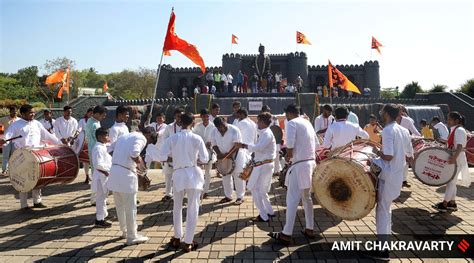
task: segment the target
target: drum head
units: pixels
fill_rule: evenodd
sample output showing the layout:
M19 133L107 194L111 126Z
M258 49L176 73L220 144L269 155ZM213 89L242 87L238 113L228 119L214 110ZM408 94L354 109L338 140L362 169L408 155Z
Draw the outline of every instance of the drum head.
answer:
M83 148L83 146L85 142L85 131L81 131L74 142L74 143L71 147L76 154L79 154Z
M216 166L216 168L220 174L224 175L228 175L232 173L235 167L235 164L233 160L229 158L225 159L222 159L217 161Z
M36 185L40 177L40 162L33 152L25 148L15 150L9 160L9 172L10 181L12 185L17 191L22 192L28 192L32 190Z
M423 183L432 186L438 186L445 185L454 178L457 172L457 164L448 164L447 162L451 154L447 149L438 147L428 147L430 148L425 148L419 152L415 158L413 170L416 177Z
M271 127L270 125L270 130L271 130L275 138L277 144L281 144L282 142L283 137L283 133L282 129L278 126L276 125L272 125Z
M374 208L376 201L376 194L375 179L372 175L365 172L363 167L359 164L343 158L339 158L335 157L321 162L313 174L312 184L315 195L322 207L326 209L335 216L347 220L357 220L366 216Z

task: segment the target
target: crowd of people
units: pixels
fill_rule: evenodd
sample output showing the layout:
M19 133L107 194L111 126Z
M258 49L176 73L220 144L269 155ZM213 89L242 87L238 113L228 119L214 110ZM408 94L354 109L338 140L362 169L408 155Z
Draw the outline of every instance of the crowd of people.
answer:
M160 163L165 177L165 191L162 202L173 200L173 218L174 234L169 243L174 248L183 247L185 251L195 250L198 245L194 240L201 199L208 199L212 170L216 165L218 175L221 179L224 195L219 203L232 203L239 205L245 202L246 189L249 190L258 213L255 222L269 222L275 214L268 195L271 190L272 177L282 172L283 164L287 164L285 181L286 191L286 215L285 224L282 231L268 233L270 237L286 245L291 243L298 205L302 201L305 215L305 229L301 232L308 238L314 238L314 213L311 192L313 171L318 168L315 160L317 150L321 148L335 150L359 138L371 140L382 145L376 161L382 170L378 178L376 217L376 233L382 235L391 234L391 204L400 194L401 188L410 186L407 181L408 166L413 160L412 136L424 136L438 140L454 151L448 163L457 163L459 173L466 177L467 162L463 149L466 145L467 133L463 127L464 119L458 112L449 112L447 123L451 131L435 116L429 125L425 119L421 121L421 134L403 106L391 104L384 105L379 113L380 123L376 115L370 115L370 122L362 128L357 115L346 107L323 106L321 114L314 119L314 126L297 105L291 104L284 109L285 121L280 123L271 113L271 109L265 105L255 121L251 120L247 110L236 100L232 105L232 114L226 117L220 116L220 106L214 102L210 110L202 109L199 114L202 122L194 123L194 115L178 107L174 113L174 121L166 125L163 113L156 114L156 119L139 131L130 131L126 124L129 118L129 109L124 106L117 106L114 125L108 129L102 128L100 122L105 119L108 110L102 105L87 110L83 118L78 121L72 116L72 107L64 106L63 116L54 120L49 110L44 110L44 120L38 121L34 120L35 110L30 104L19 107L20 119L16 107L10 107L10 115L0 120L6 128L5 138L0 141L4 153L3 172L14 167L7 167L8 156L16 149L28 147L40 147L45 143L57 145L71 145L79 133L84 132L87 139L90 165L84 164L87 182L91 181L91 204L96 207L96 227L108 228L112 225L108 221L107 204L108 192L112 191L121 233L129 245L146 242L148 238L138 233L136 220L138 183L137 173L144 171L154 163ZM439 211L458 210L455 200L457 180L453 180L447 185L444 200L432 206ZM43 208L40 188L33 191L33 208ZM279 126L284 132L283 142L277 141L272 126ZM241 177L250 161L254 166L248 182ZM185 196L187 197L186 229L183 233L182 213ZM27 193L20 193L21 208L28 211ZM207 84L216 85L218 79L214 74ZM378 256L387 256L388 251L378 251ZM7 139L23 136L8 143ZM281 157L281 151L284 146L285 154ZM89 180L89 168L93 176Z

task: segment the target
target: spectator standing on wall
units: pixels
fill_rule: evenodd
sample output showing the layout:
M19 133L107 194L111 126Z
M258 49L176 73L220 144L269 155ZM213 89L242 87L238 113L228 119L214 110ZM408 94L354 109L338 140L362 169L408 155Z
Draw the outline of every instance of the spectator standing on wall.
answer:
M243 92L242 89L243 82L244 80L244 76L241 71L240 69L236 77L236 85L237 87L236 92L239 93Z
M227 84L228 82L227 86L228 92L231 93L233 92L233 77L230 71L227 75Z
M221 73L220 75L219 71L215 71L214 74L214 85L219 89L218 92L221 93L222 91L220 83L221 83Z
M212 71L208 71L207 76L206 74L206 79L208 87L211 87L213 85L214 81L214 76Z

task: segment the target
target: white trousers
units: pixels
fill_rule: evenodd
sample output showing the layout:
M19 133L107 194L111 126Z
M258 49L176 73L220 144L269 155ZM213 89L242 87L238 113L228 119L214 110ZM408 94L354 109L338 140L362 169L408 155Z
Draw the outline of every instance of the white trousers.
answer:
M276 156L274 160L274 173L278 173L281 172L280 154L280 152L279 154L281 146L280 144L277 144L276 151Z
M310 188L304 189L299 189L298 184L298 180L297 176L288 176L287 192L286 199L287 208L286 215L286 222L282 233L286 235L292 235L297 211L300 200L302 201L303 206L305 214L305 225L306 229L314 230L314 220L313 203L310 192Z
M104 191L104 187L98 187L96 194L95 192L96 203L96 219L99 221L104 220L108 215L106 200L108 195L108 191Z
M204 188L203 191L204 193L208 193L210 185L211 179L211 174L212 164L207 164L209 165L204 165L204 180L205 180L203 188Z
M405 166L404 173L404 177L403 181L407 181L407 177L409 168L408 162Z
M173 215L174 237L180 239L183 237L182 221L183 198L186 193L188 197L188 201L186 217L186 229L184 237L184 242L187 244L192 244L194 237L195 232L198 219L200 198L201 194L201 190L195 189L186 189L179 192L174 193L173 211Z
M172 187L172 180L173 168L172 168L165 162L166 163L162 163L163 168L162 170L165 176L165 195L168 196L172 197L173 196Z
M136 216L137 212L136 203L136 193L120 193L114 191L113 194L116 207L117 215L119 222L121 231L126 234L128 240L132 240L137 238L137 231Z
M455 177L454 179L449 182L446 186L444 198L444 201L454 201L457 193L457 178Z
M232 174L223 176L222 179L223 186L224 190L224 193L226 197L232 199L232 195L234 186L235 185L236 194L238 198L242 199L244 197L245 193L245 181L238 177L240 173L234 172Z
M269 199L268 193L263 191L259 188L257 188L251 191L251 192L255 206L259 210L259 214L261 218L265 221L269 219L268 215L272 215L275 213L274 212Z
M383 180L378 180L378 190L376 210L376 227L377 235L391 235L391 205L393 200L384 196L384 184L385 184Z
M33 204L36 204L41 203L42 200L41 195L41 189L34 189L31 191L32 193ZM28 207L28 203L27 201L29 192L20 192L19 195L20 202L20 206L21 208L25 208Z

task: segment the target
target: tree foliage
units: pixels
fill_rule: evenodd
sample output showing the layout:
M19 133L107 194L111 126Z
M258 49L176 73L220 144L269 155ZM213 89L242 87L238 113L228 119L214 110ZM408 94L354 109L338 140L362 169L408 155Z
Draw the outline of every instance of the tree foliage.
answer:
M446 92L446 91L448 88L448 86L440 84L435 84L429 91L430 93L441 92Z
M398 90L397 92L396 88L384 88L383 90L382 88L380 94L381 98L396 98L398 95Z
M59 57L54 59L48 60L46 62L43 66L44 69L48 75L53 73L58 70L63 69L64 71L69 65L71 69L74 69L75 67L75 61L67 58L68 57Z
M471 80L467 80L464 84L462 84L459 91L464 93L470 96L470 97L474 97L474 79L469 79Z
M400 95L401 98L414 98L417 92L418 93L422 93L424 92L420 85L415 81L412 82L406 85Z

